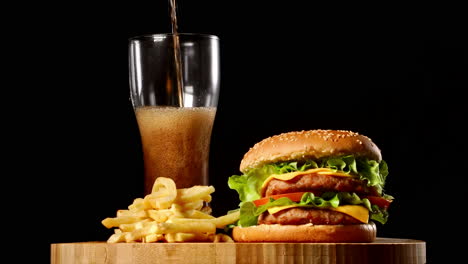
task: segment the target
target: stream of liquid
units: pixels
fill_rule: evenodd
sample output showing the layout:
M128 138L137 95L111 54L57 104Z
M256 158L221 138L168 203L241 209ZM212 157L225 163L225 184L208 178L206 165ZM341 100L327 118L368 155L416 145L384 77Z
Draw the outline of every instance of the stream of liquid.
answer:
M176 10L176 0L169 0L170 6L170 10L172 31L174 46L174 56L176 76L177 81L176 82L178 101L180 107L184 107L183 92L183 82L182 63L179 38L178 33L177 15Z

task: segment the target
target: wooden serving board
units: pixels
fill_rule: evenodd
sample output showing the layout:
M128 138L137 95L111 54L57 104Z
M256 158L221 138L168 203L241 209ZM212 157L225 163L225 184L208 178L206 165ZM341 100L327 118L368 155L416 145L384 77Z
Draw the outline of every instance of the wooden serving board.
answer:
M426 245L424 241L407 239L389 238L378 238L374 243L124 243L110 244L103 242L62 243L51 245L51 264L74 263L113 263L117 264L124 263L162 263L166 264L179 263L200 263L205 264L218 263L222 264L237 263L262 263L266 264L287 263L312 263L316 264L355 263L363 264L378 263L382 264L393 263L403 264L408 263L426 263Z

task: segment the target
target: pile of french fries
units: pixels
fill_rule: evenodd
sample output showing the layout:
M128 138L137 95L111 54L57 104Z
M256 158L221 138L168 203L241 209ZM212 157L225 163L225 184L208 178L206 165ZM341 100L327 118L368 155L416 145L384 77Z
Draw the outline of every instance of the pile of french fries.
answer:
M168 242L234 242L228 235L216 233L216 228L223 228L227 225L234 223L239 219L239 212L230 213L226 215L216 218L210 215L211 211L210 207L204 207L205 202L210 202L212 198L211 195L215 190L213 186L194 186L190 188L176 189L175 183L171 178L160 177L155 180L153 187L152 193L147 195L143 198L137 198L128 208L128 210L118 210L116 217L103 219L102 224L107 228L115 228L113 233L108 239L107 243L130 242L141 242L145 243L161 241Z

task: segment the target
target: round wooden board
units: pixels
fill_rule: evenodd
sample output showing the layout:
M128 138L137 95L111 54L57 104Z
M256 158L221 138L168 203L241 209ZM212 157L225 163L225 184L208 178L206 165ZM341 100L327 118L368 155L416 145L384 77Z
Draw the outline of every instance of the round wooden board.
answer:
M263 263L267 264L284 263L325 263L329 264L342 263L357 263L362 264L378 263L382 264L393 263L403 264L408 263L426 263L426 245L424 241L407 239L389 238L378 238L374 243L124 243L110 244L103 242L59 243L51 245L51 264L74 263L163 263L167 264L176 263L200 263L205 264L218 263L222 264L237 263Z

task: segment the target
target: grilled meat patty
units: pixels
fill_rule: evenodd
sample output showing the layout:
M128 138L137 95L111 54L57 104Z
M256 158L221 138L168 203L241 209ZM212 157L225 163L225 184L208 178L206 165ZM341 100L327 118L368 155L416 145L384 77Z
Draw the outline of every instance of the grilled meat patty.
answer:
M354 192L358 194L371 195L379 195L377 189L374 187L369 187L366 182L355 178L325 175L321 175L316 173L312 173L296 177L287 181L273 179L269 182L264 190L263 197L278 194L298 192L317 191L324 192L328 191L343 192Z
M268 211L259 216L258 220L258 224L270 224L293 225L299 225L311 223L315 225L323 225L356 224L362 224L358 220L352 217L347 215L340 212L330 210L318 209L290 208L280 211L274 214L269 214Z

